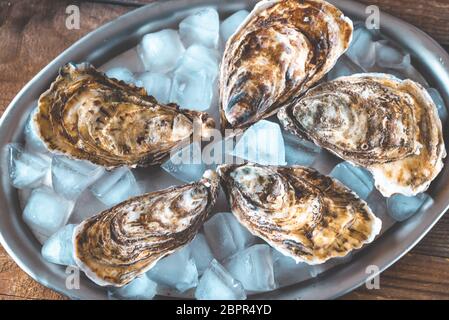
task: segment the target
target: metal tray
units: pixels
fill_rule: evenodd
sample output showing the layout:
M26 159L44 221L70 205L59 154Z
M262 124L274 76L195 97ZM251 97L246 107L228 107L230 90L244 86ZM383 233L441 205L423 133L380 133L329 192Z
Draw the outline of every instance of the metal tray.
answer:
M24 124L34 102L56 76L60 66L70 61L88 61L98 66L137 44L144 34L168 27L175 27L179 21L197 8L203 6L215 6L222 17L241 9L251 9L257 1L253 0L240 1L236 0L177 0L152 3L122 16L89 34L74 44L60 55L35 76L19 93L10 104L0 120L0 147L12 141L21 141ZM347 264L335 268L315 279L266 293L250 296L257 299L330 299L338 297L363 284L368 278L375 275L365 273L367 265L376 265L382 272L416 245L441 217L449 206L449 166L445 166L444 170L432 184L430 192L435 202L431 208L414 216L405 222L397 223L372 244L362 250ZM0 242L9 254L22 269L40 283L69 297L77 299L107 299L105 290L83 277L78 290L67 290L65 284L67 275L64 268L44 261L40 253L41 246L22 221L17 192L9 183L7 167L1 165L0 170L1 185L0 194ZM415 27L385 13L381 13L380 20L381 32L411 53L417 66L430 84L439 90L448 106L449 103L449 72L449 55L430 37ZM365 5L349 0L331 1L354 20L366 20ZM446 142L449 131L444 127Z

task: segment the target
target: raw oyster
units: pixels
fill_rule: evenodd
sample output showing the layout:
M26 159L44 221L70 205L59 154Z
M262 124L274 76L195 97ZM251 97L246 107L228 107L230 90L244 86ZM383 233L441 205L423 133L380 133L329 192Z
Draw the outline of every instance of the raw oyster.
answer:
M444 166L442 160L446 155L441 123L436 107L426 90L419 84L410 80L401 80L387 74L358 74L341 78L321 84L310 90L296 102L281 109L278 114L279 119L285 129L295 134L309 139L353 164L367 168L373 175L377 189L386 197L396 193L412 196L425 191Z
M196 124L198 133L205 135L209 134L209 129L214 127L214 121L205 113L180 109L175 105L161 105L142 88L138 88L115 79L110 79L87 63L76 65L68 64L61 68L58 76L49 89L41 95L37 112L34 118L40 136L50 150L75 158L88 160L96 164L109 168L124 166L134 167L158 164L169 154L171 150L178 147L191 138Z
M299 166L286 167L280 166L265 166L248 163L241 165L223 165L218 168L219 175L233 213L242 224L255 235L260 237L285 255L290 256L298 262L302 261L311 264L320 264L331 258L344 256L354 249L360 248L363 244L371 242L380 231L381 227L381 220L376 217L364 201L360 199L346 187L336 180L320 174L313 169Z
M200 181L155 192L132 198L82 222L74 231L74 254L77 265L85 272L87 276L99 285L123 286L153 267L158 260L189 243L194 237L215 204L219 188L218 175L213 171L208 170Z
M351 40L353 27L350 19L344 16L342 12L327 2L319 0L270 0L259 2L251 13L227 42L221 67L220 84L220 109L222 129L229 128L245 128L254 123L275 113L278 108L320 80L333 66L339 57L348 47Z

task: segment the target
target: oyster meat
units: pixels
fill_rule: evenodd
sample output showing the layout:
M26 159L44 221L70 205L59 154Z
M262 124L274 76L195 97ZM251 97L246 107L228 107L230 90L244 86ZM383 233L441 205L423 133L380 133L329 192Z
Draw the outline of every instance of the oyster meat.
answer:
M248 163L241 165L223 165L218 168L218 173L233 213L242 224L255 235L260 237L285 255L291 256L298 262L305 262L309 264L320 264L331 258L344 256L354 249L361 248L363 244L371 242L380 231L382 221L375 216L365 202L338 181L326 176L322 175L313 169L299 166L286 167L280 166L265 166Z
M209 135L209 129L215 126L213 119L205 113L180 109L175 105L164 105L157 102L154 97L147 95L145 89L136 87L117 80L108 78L89 64L84 63L79 65L67 64L61 68L58 76L51 86L39 99L38 110L34 118L38 133L48 148L52 151L79 159L83 159L108 168L113 168L121 166L138 167L161 163L171 150L180 146L190 139L196 126L198 134Z
M443 159L446 155L442 132L442 126L434 103L425 89L413 80L402 80L386 74L357 74L351 76L341 77L329 82L317 85L294 103L281 109L278 114L278 118L285 129L299 136L307 138L353 164L367 168L373 175L377 189L386 197L396 193L412 196L425 191L443 167Z
M215 171L206 171L203 177L200 181L155 192L132 198L117 205L112 208L84 221L75 229L73 237L75 261L91 280L100 285L123 286L148 270L160 259L187 244L192 240L215 204L219 188L219 178Z
M247 18L227 42L221 66L220 83L220 112L222 129L231 128L238 129L247 127L254 123L275 113L278 108L310 87L318 81L333 67L340 55L344 53L348 47L352 37L353 26L351 20L343 15L341 11L329 3L319 0L271 0L259 2Z

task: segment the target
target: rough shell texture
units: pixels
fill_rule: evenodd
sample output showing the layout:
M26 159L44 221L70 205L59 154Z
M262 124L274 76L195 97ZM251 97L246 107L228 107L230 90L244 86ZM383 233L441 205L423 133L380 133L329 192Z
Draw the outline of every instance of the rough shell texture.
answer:
M300 166L286 167L264 166L249 163L241 165L228 165L220 166L218 171L232 211L239 221L254 234L265 240L274 247L286 255L293 257L297 261L303 261L309 264L317 264L322 263L331 258L344 256L354 249L360 248L363 244L371 242L380 231L381 222L371 211L367 204L339 182L323 175L312 169Z
M68 64L61 68L59 75L48 90L41 95L34 120L42 139L50 150L75 158L88 160L96 164L111 168L122 166L138 167L161 163L171 150L178 147L191 137L196 127L201 134L207 133L207 129L214 127L214 121L205 113L180 109L175 105L161 105L152 97L147 95L145 90L114 79L110 79L87 63L78 65Z
M192 240L215 204L219 188L218 176L215 172L207 171L201 181L174 187L132 198L82 222L75 230L73 238L74 242L75 261L88 277L98 284L103 285L123 286L131 281L137 276L147 271L160 259L187 244Z
M352 38L353 23L335 7L327 2L319 0L260 1L247 18L227 42L221 67L220 86L221 129L232 128L245 128L261 119L269 116L276 112L278 108L303 92L322 78L333 66L339 57L347 49Z
M295 103L280 110L278 116L284 128L293 133L311 140L346 160L370 170L375 178L376 186L385 197L398 193L410 196L425 191L443 167L443 159L446 155L442 132L442 126L435 105L425 89L420 85L410 80L401 80L387 74L357 74L321 84L310 90Z

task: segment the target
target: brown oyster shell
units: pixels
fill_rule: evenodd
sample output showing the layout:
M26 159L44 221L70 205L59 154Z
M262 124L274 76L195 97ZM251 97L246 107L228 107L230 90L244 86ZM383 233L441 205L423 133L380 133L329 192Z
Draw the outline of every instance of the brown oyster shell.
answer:
M221 182L226 194L233 213L242 224L255 235L262 238L279 251L293 258L298 262L305 262L309 264L320 264L333 257L341 257L373 240L380 231L381 227L381 222L371 211L365 202L338 181L326 176L322 175L313 169L299 166L286 167L282 166L265 166L249 163L241 165L223 165L218 168Z
M318 81L333 67L340 55L346 51L352 38L353 27L351 20L344 16L340 10L325 1L317 0L271 0L259 2L247 18L227 42L221 66L220 83L220 103L221 125L223 130L227 128L243 129L258 121L275 113L277 109L299 95Z
M321 84L310 90L296 102L281 109L278 114L278 118L285 129L295 134L309 139L353 164L367 168L373 174L376 186L384 196L400 193L409 196L424 192L443 167L443 159L446 155L442 132L442 127L435 104L425 89L417 83L410 80L402 80L386 74L357 74L351 76L343 77Z
M219 188L219 177L214 171L206 171L202 180L188 184L146 194L129 199L95 216L84 221L75 229L73 237L75 261L91 280L100 285L123 286L150 269L158 260L184 246L192 240L207 217L215 203Z
M108 78L88 63L78 65L68 64L61 68L58 76L49 89L41 95L38 105L38 111L34 119L39 135L50 150L71 157L88 161L109 168L122 166L137 167L147 166L161 163L170 152L191 138L194 128L203 135L208 135L208 129L215 127L214 120L205 113L181 109L176 105L161 105L152 96L148 96L145 89L136 87L117 80Z

